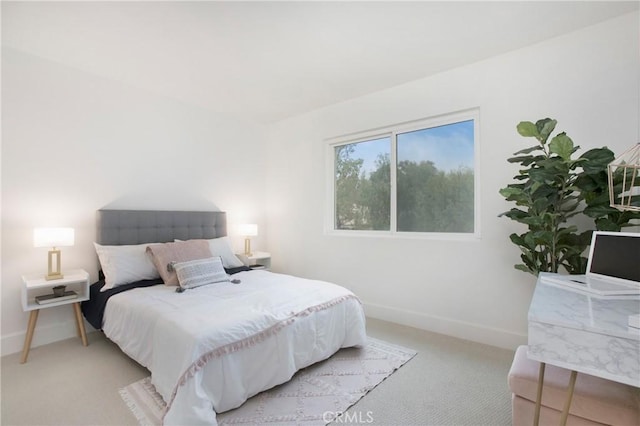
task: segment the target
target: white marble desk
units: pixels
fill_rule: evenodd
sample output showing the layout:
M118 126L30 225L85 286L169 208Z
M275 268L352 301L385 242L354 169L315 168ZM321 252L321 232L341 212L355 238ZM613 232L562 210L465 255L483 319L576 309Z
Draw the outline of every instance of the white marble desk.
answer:
M537 419L544 375L544 364L549 363L576 372L583 373L634 386L640 387L640 329L628 327L628 316L640 313L640 295L629 298L603 298L566 287L560 287L544 282L543 277L550 273L540 273L528 314L528 357L541 363L540 379L536 412ZM576 373L572 373L568 399L562 421L566 421Z

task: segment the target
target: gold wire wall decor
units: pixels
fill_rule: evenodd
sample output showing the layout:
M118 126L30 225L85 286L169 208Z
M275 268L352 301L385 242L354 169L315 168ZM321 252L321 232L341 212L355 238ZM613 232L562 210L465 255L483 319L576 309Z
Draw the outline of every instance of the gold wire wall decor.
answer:
M610 206L622 211L626 210L633 211L640 211L640 142L626 151L608 165L609 196L610 200Z

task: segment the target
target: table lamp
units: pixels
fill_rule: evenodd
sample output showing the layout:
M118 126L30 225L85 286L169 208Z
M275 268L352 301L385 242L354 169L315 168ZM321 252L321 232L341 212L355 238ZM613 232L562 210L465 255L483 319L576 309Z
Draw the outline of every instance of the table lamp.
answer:
M51 247L48 253L48 272L44 279L49 280L63 279L61 271L61 253L58 247L70 246L74 245L74 228L34 228L34 247Z
M258 236L258 228L257 224L241 224L238 229L240 234L245 237L244 252L245 256L252 256L251 249L250 236Z

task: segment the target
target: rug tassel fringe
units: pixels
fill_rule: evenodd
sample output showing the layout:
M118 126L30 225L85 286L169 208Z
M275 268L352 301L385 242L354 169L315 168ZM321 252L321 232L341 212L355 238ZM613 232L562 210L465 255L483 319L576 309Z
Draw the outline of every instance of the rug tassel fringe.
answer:
M134 400L125 388L119 390L119 394L132 413L136 418L140 426L157 426L150 422L143 410L139 408L138 404Z

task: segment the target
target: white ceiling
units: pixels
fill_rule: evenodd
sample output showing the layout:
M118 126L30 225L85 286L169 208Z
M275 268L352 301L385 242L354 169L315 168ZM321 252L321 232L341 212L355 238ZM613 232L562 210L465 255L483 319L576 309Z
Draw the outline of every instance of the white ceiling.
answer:
M268 123L348 99L397 85L516 49L638 9L638 2L319 2L47 2L39 3L2 1L2 45L17 49L98 75L218 112L235 115L257 122Z

